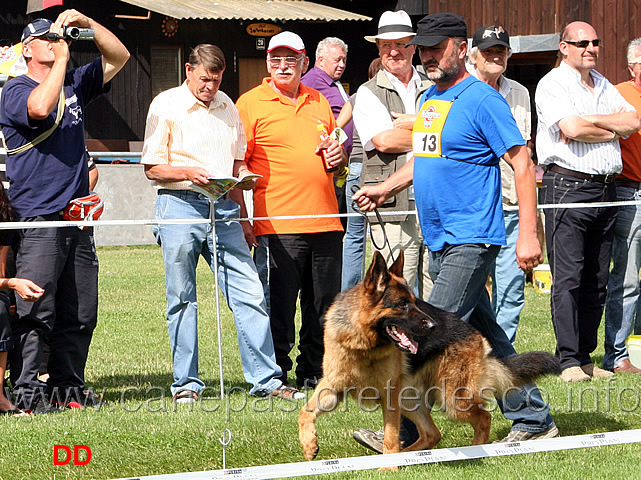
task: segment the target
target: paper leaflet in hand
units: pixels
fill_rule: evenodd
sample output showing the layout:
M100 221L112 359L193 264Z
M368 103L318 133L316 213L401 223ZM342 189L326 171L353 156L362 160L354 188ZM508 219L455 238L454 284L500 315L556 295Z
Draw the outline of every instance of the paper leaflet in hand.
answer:
M4 51L3 53L0 53L0 74L5 74L14 77L21 75L27 72L27 66L23 56L22 55L22 43L18 43Z
M197 192L205 195L209 198L211 202L215 202L238 184L250 180L261 177L263 175L255 174L248 174L239 179L234 177L225 177L221 178L209 177L209 184L202 186L200 185L190 184L189 188Z
M349 138L343 129L339 127L336 127L329 135L329 137L335 140L341 145Z

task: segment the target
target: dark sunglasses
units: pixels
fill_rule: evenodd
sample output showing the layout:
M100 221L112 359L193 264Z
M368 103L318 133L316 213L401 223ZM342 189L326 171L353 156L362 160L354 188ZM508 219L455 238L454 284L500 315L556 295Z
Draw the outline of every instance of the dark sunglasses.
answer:
M565 43L573 45L580 48L586 48L591 42L594 47L598 47L600 43L600 39L596 39L592 40L583 40L574 42L572 41L565 41Z

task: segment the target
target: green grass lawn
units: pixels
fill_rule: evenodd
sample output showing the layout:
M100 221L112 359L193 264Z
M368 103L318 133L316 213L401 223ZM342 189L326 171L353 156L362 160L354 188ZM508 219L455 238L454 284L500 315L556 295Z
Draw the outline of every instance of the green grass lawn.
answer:
M250 398L237 387L245 388L232 316L221 299L225 387L236 387L223 403L220 399L213 276L204 264L199 267L200 365L201 378L210 386L201 405L176 407L170 402L171 360L165 322L164 273L159 247L100 248L100 295L99 322L92 345L86 372L88 387L103 393L109 404L99 410L71 411L20 419L0 417L0 479L104 479L217 469L222 468L222 451L219 439L227 427L234 435L226 451L227 468L303 461L297 435L297 415L304 402ZM404 468L397 472L381 473L373 470L330 475L336 479L405 478L458 479L483 478L502 479L525 478L583 479L588 478L637 479L641 454L640 444L625 445L484 459ZM613 380L598 380L572 386L552 377L538 382L551 404L553 415L563 436L641 428L641 376L622 375ZM324 415L319 421L319 460L370 454L350 438L355 427L378 428L383 424L381 412L361 412L355 402L349 402L345 411ZM526 290L527 302L521 320L516 346L518 351L543 350L553 352L555 343L549 312L549 295L536 293L529 285ZM443 435L439 448L470 445L472 427L450 421L438 412L433 416ZM92 459L86 466L54 465L54 445L87 445L92 451ZM503 437L511 427L498 411L494 413L490 441ZM600 345L593 358L599 364L604 351Z

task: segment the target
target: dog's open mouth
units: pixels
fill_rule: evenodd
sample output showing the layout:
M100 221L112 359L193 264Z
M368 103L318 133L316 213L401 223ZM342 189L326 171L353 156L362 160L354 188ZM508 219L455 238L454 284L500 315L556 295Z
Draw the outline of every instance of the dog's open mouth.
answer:
M405 332L394 325L388 325L385 327L387 333L395 342L400 349L411 353L416 354L418 350L418 343L411 338L407 336Z

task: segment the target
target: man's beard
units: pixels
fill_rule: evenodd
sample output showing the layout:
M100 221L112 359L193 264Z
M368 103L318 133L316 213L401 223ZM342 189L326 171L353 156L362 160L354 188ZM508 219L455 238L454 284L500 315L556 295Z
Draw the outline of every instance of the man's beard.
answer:
M461 66L459 62L454 61L451 68L444 69L439 66L437 62L431 61L424 64L425 71L428 78L436 83L447 83L457 78L461 70ZM427 67L434 64L438 69L434 71L428 71Z

